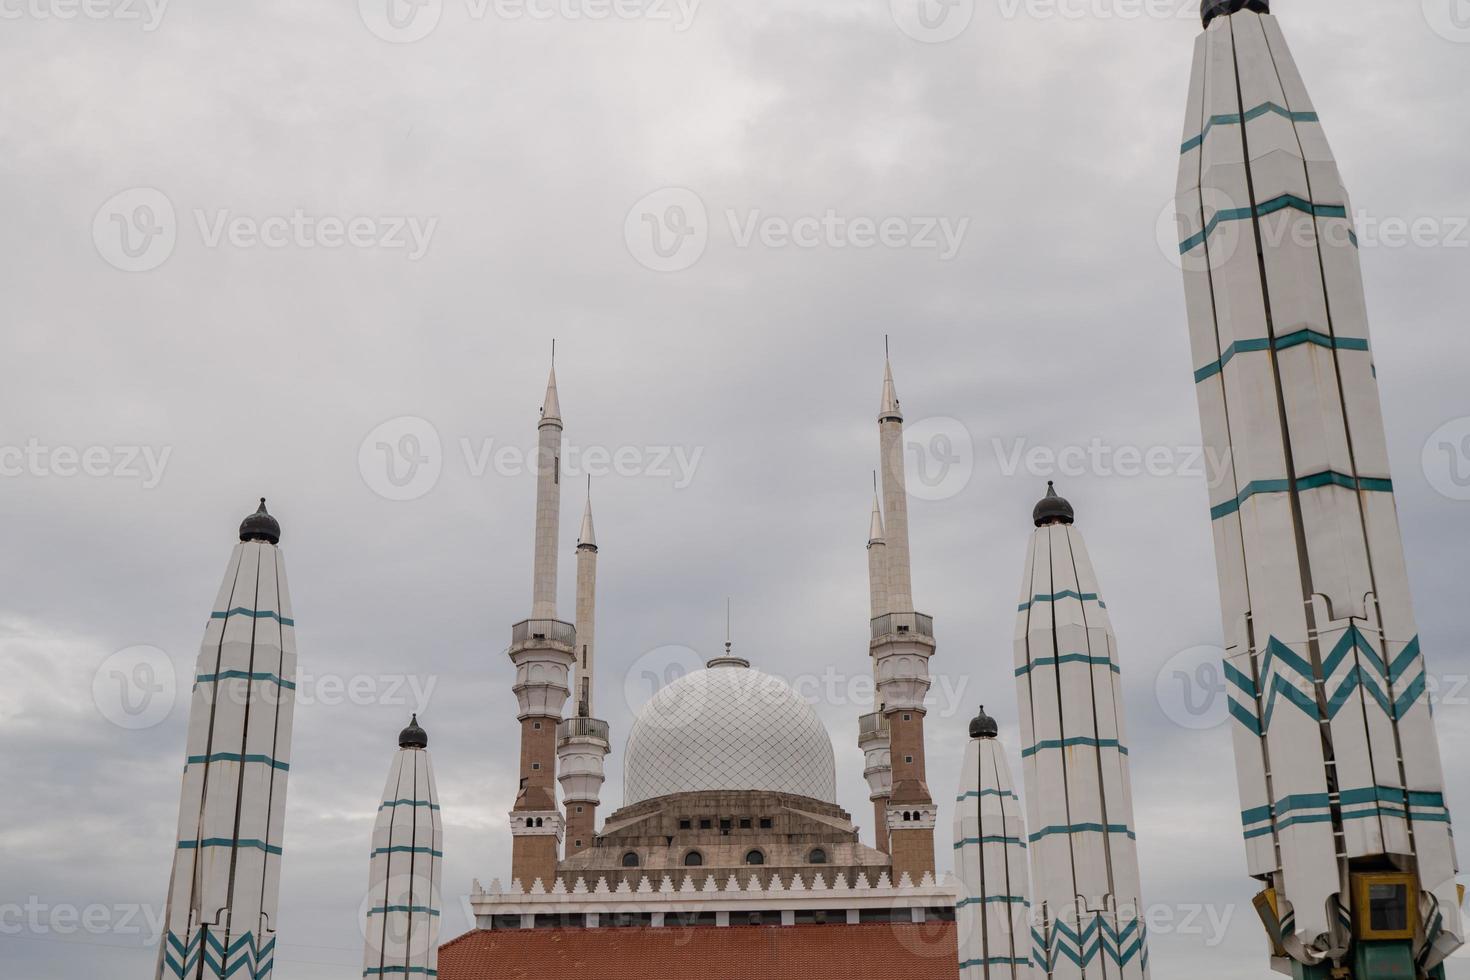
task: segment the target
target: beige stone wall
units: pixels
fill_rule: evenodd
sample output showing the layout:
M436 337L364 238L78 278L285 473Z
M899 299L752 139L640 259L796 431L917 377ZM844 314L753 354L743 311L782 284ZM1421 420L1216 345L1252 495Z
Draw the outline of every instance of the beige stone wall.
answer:
M810 882L819 871L829 883L841 872L851 881L864 872L873 884L889 865L888 855L862 844L848 814L836 805L787 794L750 791L711 791L675 795L648 801L612 813L593 847L573 855L570 849L558 869L569 885L578 877L607 877L611 886L625 877L634 885L645 875L658 882L666 873L679 882L687 872L700 880L712 874L722 883L733 873L743 882L753 874L765 881L778 869L787 879L797 870ZM683 863L690 851L699 851L703 864L691 868ZM746 855L756 849L765 857L762 865L747 865ZM811 864L812 851L819 848L826 854L826 864ZM623 857L630 852L639 856L636 868L624 868Z

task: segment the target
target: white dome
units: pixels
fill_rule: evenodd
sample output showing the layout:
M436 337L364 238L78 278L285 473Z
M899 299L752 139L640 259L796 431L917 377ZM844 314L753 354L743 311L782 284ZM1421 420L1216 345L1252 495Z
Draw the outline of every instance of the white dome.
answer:
M624 806L676 793L712 790L761 790L793 794L835 804L835 762L830 736L812 708L784 680L742 666L716 666L689 674L659 690L638 714L627 739L624 760Z

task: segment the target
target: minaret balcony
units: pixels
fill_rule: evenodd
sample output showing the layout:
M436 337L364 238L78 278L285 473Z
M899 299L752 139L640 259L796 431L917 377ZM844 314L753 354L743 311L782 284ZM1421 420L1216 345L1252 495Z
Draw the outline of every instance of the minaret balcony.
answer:
M919 638L927 639L930 646L934 645L933 616L916 612L893 612L872 618L870 625L872 640L876 642L891 637L900 639Z
M605 753L610 745L609 725L606 721L585 717L564 718L557 726L557 748L577 742L601 743Z
M551 619L527 619L513 625L510 653L514 654L518 648L534 647L544 647L565 648L566 652L573 653L576 645L576 630L573 624Z
M860 716L859 721L859 732L858 741L859 747L867 751L870 746L876 747L880 745L885 748L889 745L890 737L889 725L886 715L881 712L873 712Z

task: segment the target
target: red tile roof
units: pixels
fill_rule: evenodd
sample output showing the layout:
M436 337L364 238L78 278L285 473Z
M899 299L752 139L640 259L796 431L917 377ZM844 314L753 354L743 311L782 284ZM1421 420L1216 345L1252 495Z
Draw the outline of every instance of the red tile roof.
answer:
M769 926L484 930L467 933L440 948L438 980L554 980L571 977L605 980L904 980L958 980L955 922L935 922L924 924L886 924Z

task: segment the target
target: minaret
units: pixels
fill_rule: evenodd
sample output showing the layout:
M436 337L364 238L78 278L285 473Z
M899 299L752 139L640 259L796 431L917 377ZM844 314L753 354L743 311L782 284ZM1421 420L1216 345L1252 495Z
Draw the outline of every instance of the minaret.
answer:
M880 701L873 712L861 717L859 723L859 745L865 756L864 775L869 785L875 820L875 847L885 853L889 851L889 840L887 828L887 809L892 791L892 769L889 732ZM876 485L867 546L869 575L871 617L875 620L886 613L888 600L886 562L886 545Z
M885 524L886 612L872 619L870 649L874 662L878 698L889 732L893 785L886 821L895 880L906 871L914 882L935 869L934 840L937 812L926 783L924 735L925 697L930 685L928 662L935 649L932 618L913 610L905 476L904 471L902 417L890 366L886 360L879 419L881 458L881 483Z
M513 838L512 875L528 889L540 878L548 886L556 869L564 822L556 804L556 731L569 690L569 672L575 660L576 635L574 625L556 619L557 552L556 547L560 493L562 423L553 365L538 426L536 525L532 617L513 626L509 655L517 670L513 689L518 699L518 718L521 724L520 789L510 818Z
M296 670L294 623L280 548L280 527L261 499L260 508L244 520L206 629L195 669L177 836L157 977L213 980L231 977L259 980L272 974Z
M575 669L576 715L559 723L557 737L559 777L566 813L566 856L570 857L592 846L596 829L596 809L600 802L600 791L605 779L604 762L610 748L608 723L592 716L595 668L595 602L598 549L593 523L589 491L576 550L577 568L577 595L576 618L577 659Z
M1205 447L1225 465L1210 487L1233 735L1249 872L1264 888L1257 900L1278 969L1303 977L1435 977L1463 939L1450 819L1396 513L1350 201L1315 109L1267 0L1207 0L1195 51L1178 181L1181 246L1196 387Z
M418 725L416 714L398 737L399 749L391 765L375 823L370 861L369 896L364 933L366 937L363 978L436 976L442 904L441 887L443 858L442 823L426 732Z
M1033 967L1025 822L997 725L982 709L970 725L954 819L955 870L963 886L957 908L961 980L1035 980L1040 975Z
M1073 508L1048 484L1047 495L1033 508L1034 531L1026 561L1015 633L1015 659L1023 743L1022 752L1037 933L1045 945L1035 953L1051 978L1067 980L1113 977L1141 980L1149 975L1133 814L1121 681L1114 635L1085 544L1074 526Z

